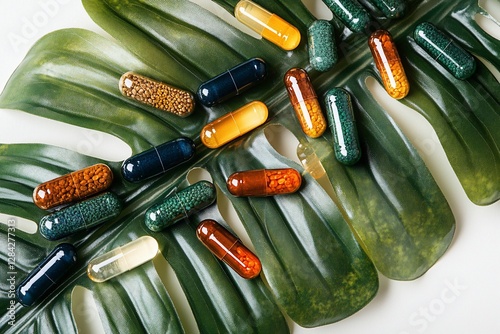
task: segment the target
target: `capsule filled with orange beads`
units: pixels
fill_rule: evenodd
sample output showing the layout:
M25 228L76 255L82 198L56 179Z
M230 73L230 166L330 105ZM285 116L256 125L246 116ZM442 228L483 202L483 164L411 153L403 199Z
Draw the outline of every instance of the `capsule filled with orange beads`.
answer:
M320 106L317 96L307 73L304 69L298 68L292 68L285 73L284 82L286 88L291 102L303 131L308 136L312 138L316 138L322 135L325 131L327 127L327 123Z
M296 170L292 168L284 168L280 169L262 169L237 172L230 175L226 183L228 191L233 195L238 197L247 196L259 197L294 193L300 188L302 180L300 173Z
M243 243L216 221L211 219L205 219L198 226L196 232L198 238L216 257L224 262L243 278L250 279L257 277L260 273L262 268L261 263L257 256L242 244Z
M394 42L389 32L385 30L378 30L371 34L368 43L377 68L381 76L384 87L390 96L396 99L403 99L409 92L409 83L396 47Z

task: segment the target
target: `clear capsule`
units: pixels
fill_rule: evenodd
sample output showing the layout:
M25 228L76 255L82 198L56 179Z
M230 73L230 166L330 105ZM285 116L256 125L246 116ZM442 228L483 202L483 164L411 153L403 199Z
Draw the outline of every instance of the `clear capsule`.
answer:
M228 191L235 196L268 196L286 194L295 192L300 188L302 180L300 173L292 168L284 168L280 169L268 169L250 170L233 173L233 174L229 176L226 183Z
M74 246L70 244L65 243L57 246L51 252L18 286L16 290L17 299L23 306L31 306L54 290L68 273L77 261L76 254L76 250Z
M153 237L147 236L143 236L122 246L116 248L90 261L87 267L87 275L92 281L100 283L108 280L135 268L153 259L157 254L159 250L158 243Z
M319 180L326 177L326 171L314 150L310 145L300 143L297 147L297 156L304 168L314 179Z
M262 267L260 261L256 255L255 255L224 227L215 221L210 219L208 219L203 221L198 225L196 233L199 240L220 260L224 262L243 278L247 279L251 279L259 276Z
M124 179L130 182L138 182L162 174L171 169L191 159L195 153L195 144L191 139L182 137L177 139L167 142L133 156L125 160L122 165L121 171Z
M237 138L261 125L267 120L268 114L268 110L266 105L259 101L253 101L246 105L215 120L205 126L202 130L200 136L203 143L205 145L209 148L217 148Z
M241 22L253 30L267 40L275 44L285 50L293 50L299 45L301 38L299 30L295 27L277 15L270 12L253 2L248 0L243 0L238 2L235 8L235 17Z
M335 15L345 25L353 32L361 32L365 30L370 22L371 18L367 11L359 4L355 1L351 0L323 0L323 1Z
M316 20L308 27L308 46L309 62L314 69L318 71L324 72L332 68L336 64L338 57L333 33L333 29L330 23L325 20Z

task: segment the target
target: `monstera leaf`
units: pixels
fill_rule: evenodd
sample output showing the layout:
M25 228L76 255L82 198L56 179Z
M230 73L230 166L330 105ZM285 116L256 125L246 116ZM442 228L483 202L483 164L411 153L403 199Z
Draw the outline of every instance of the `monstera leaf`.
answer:
M107 133L127 143L135 154L182 135L196 140L196 158L162 176L139 184L126 183L120 176L120 163L105 161L49 145L0 145L0 213L38 222L45 213L32 204L32 190L39 183L98 162L108 163L116 176L111 190L121 197L125 206L120 216L96 228L66 238L79 250L76 268L44 302L29 308L15 304L16 330L32 333L77 332L71 304L75 286L92 292L105 331L114 333L185 332L169 292L160 278L159 268L150 263L102 284L92 283L85 275L86 264L92 258L145 234L155 237L160 245L160 255L172 266L201 332L262 333L289 332L285 314L301 326L312 327L339 321L367 305L379 289L377 272L397 280L413 280L426 272L449 247L456 224L448 204L414 147L366 88L367 77L378 77L364 34L352 34L333 18L341 58L335 68L327 73L309 72L320 97L331 87L342 86L352 94L364 155L357 165L346 167L333 159L332 136L328 132L319 139L308 139L299 128L281 80L291 66L309 69L305 37L297 49L287 53L264 40L255 39L194 2L177 0L82 0L90 16L116 39L112 40L78 28L53 32L37 42L12 76L0 98L0 106ZM457 80L428 57L411 38L412 29L421 21L432 21L472 52L499 68L500 44L481 30L472 17L482 11L474 0L437 1L408 1L408 14L399 20L387 20L367 1L361 1L376 19L373 26L391 30L410 80L411 92L402 102L424 115L433 126L464 189L473 203L487 206L500 198L500 180L499 167L500 84L480 61L475 75L466 81ZM194 235L196 224L204 218L212 218L229 227L215 205L161 232L153 233L144 226L144 212L175 189L189 185L185 175L194 167L205 168L218 188L218 201L228 198L237 212L264 267L261 277L247 282L210 254ZM193 115L182 119L124 98L117 89L120 75L131 70L194 92L204 81L251 57L263 57L270 67L270 77L257 88L211 109L198 105ZM226 191L225 180L233 171L256 168L274 168L287 166L295 168L303 174L302 188L295 194L270 198L235 198ZM257 98L269 106L270 120L252 133L215 151L204 147L198 137L204 124ZM266 132L276 126L285 126L318 157L334 190L330 194L303 168L277 152L269 141ZM56 245L37 234L16 234L16 269L19 283ZM279 0L271 2L256 1L298 27L303 36L314 19L300 0ZM2 247L0 307L4 310L11 306L6 274L14 269L9 266L7 247ZM213 1L231 13L237 1L218 0ZM8 312L1 316L1 332L11 331ZM8 226L1 224L2 240L8 240Z

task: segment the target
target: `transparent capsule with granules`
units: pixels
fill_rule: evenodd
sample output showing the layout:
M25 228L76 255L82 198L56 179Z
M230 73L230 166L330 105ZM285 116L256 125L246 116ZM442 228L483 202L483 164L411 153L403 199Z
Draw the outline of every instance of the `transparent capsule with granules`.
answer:
M251 279L259 276L262 266L260 261L257 256L241 243L242 242L221 225L215 221L207 218L198 225L196 232L198 238L218 259L224 262L243 278L247 279Z
M227 180L226 185L229 192L235 196L268 196L295 193L301 187L302 178L299 172L292 168L283 168L281 169L268 169L250 170L233 173Z
M360 5L356 1L348 0L323 0L323 1L338 19L352 31L355 32L360 32L364 31L367 27L371 20L370 16L366 10Z
M406 9L406 5L405 0L371 0L380 11L388 18L398 18L404 15Z
M330 23L325 20L315 20L308 28L308 46L309 62L314 69L318 71L324 72L332 68L336 64L338 57L333 33L333 29Z

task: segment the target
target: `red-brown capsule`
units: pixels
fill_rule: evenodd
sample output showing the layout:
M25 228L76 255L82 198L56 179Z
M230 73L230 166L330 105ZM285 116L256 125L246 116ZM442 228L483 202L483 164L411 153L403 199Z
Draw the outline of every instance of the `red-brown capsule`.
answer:
M215 221L210 219L206 219L199 224L196 232L199 240L219 259L223 261L242 277L246 279L251 279L257 277L261 271L261 265L260 261L255 254L254 254L226 229Z
M268 196L293 193L300 188L302 179L299 172L292 168L285 168L281 169L268 169L252 170L237 172L229 176L226 184L229 192L235 196Z

